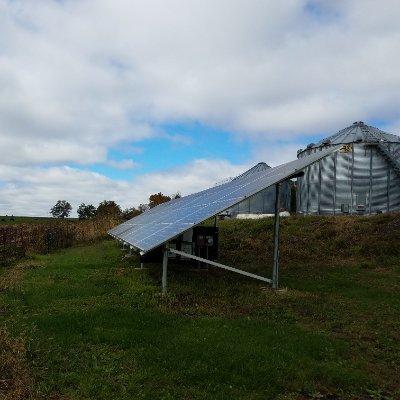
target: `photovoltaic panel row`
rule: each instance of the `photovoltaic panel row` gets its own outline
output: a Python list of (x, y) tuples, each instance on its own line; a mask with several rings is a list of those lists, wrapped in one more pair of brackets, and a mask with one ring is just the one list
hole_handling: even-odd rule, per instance
[(181, 198), (175, 199), (151, 209), (128, 221), (110, 230), (109, 234), (116, 238), (129, 244), (145, 253), (165, 243), (207, 219), (235, 205), (272, 185), (285, 180), (322, 158), (338, 150), (342, 146), (336, 146), (279, 166), (252, 174)]

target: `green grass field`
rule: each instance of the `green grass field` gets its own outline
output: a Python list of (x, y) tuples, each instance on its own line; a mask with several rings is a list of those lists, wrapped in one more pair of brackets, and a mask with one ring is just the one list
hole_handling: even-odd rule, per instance
[[(357, 399), (400, 399), (400, 264), (390, 255), (379, 264), (357, 258), (341, 263), (322, 260), (318, 263), (296, 261), (282, 266), (281, 285), (289, 288), (287, 292), (277, 293), (265, 289), (259, 282), (224, 271), (188, 272), (172, 265), (169, 271), (169, 293), (160, 296), (161, 266), (152, 264), (148, 270), (137, 270), (138, 261), (135, 257), (126, 258), (116, 242), (106, 240), (95, 244), (62, 250), (46, 256), (34, 256), (20, 264), (0, 270), (0, 359), (6, 360), (0, 368), (0, 398), (63, 399)], [(257, 263), (247, 265), (249, 270), (269, 275), (268, 269)], [(231, 225), (224, 229), (229, 234)]]

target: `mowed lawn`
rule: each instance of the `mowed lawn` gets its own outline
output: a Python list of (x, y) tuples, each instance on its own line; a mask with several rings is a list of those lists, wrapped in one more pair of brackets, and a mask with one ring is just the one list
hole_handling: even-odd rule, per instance
[(68, 249), (41, 256), (34, 256), (18, 265), (0, 269), (0, 355), (5, 360), (0, 368), (0, 398), (65, 399), (400, 399), (400, 265), (375, 265), (358, 263), (336, 266), (324, 264), (287, 266), (281, 270), (281, 284), (289, 288), (287, 292), (277, 293), (267, 290), (259, 282), (224, 271), (194, 272), (171, 266), (169, 273), (169, 293), (160, 295), (161, 265), (152, 265), (146, 270), (137, 270), (137, 257), (126, 258), (118, 243), (106, 240), (98, 243)]

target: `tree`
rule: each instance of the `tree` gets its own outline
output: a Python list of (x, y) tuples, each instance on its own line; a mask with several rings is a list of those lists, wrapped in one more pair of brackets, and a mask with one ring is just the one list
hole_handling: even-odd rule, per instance
[(181, 193), (180, 193), (178, 190), (175, 194), (171, 195), (172, 200), (173, 199), (177, 199), (182, 197)]
[(149, 200), (149, 207), (152, 208), (153, 208), (163, 203), (170, 201), (171, 199), (170, 197), (165, 195), (160, 192), (159, 193), (150, 195)]
[(122, 213), (122, 216), (124, 220), (128, 220), (133, 218), (136, 216), (141, 214), (141, 211), (140, 211), (134, 207), (125, 209)]
[(95, 208), (92, 204), (86, 205), (83, 203), (78, 207), (77, 212), (79, 219), (90, 219), (96, 216), (96, 206)]
[(140, 204), (138, 207), (138, 211), (141, 213), (143, 213), (150, 209), (149, 205), (145, 204)]
[(64, 200), (58, 200), (56, 204), (51, 208), (50, 212), (53, 217), (62, 218), (68, 217), (71, 213), (72, 207), (68, 201)]
[(121, 218), (122, 212), (121, 207), (113, 201), (109, 201), (105, 200), (101, 202), (97, 208), (97, 211), (96, 216), (102, 218), (113, 218), (117, 219)]

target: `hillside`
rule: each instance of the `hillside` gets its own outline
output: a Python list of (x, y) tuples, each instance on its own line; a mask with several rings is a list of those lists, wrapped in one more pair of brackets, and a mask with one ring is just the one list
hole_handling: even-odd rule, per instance
[[(0, 399), (7, 399), (183, 399), (303, 400), (314, 399), (337, 400), (394, 400), (400, 398), (400, 309), (399, 214), (368, 217), (296, 217), (282, 220), (281, 253), (281, 285), (289, 289), (280, 293), (270, 291), (260, 282), (222, 270), (197, 271), (173, 265), (169, 267), (169, 293), (160, 295), (161, 269), (160, 264), (150, 264), (146, 270), (140, 270), (137, 256), (125, 257), (120, 244), (111, 240), (103, 240), (56, 251), (46, 255), (33, 255), (18, 264), (0, 268), (0, 372)], [(273, 220), (257, 221), (225, 221), (220, 223), (221, 257), (222, 262), (269, 276)]]
[[(281, 218), (280, 241), (280, 259), (283, 267), (293, 265), (312, 263), (334, 264), (341, 265), (352, 262), (367, 264), (385, 264), (398, 261), (400, 254), (400, 213), (391, 213), (374, 216), (300, 216)], [(250, 263), (256, 265), (264, 265), (272, 262), (273, 236), (273, 218), (260, 220), (233, 220), (220, 222), (220, 253), (225, 261)]]

